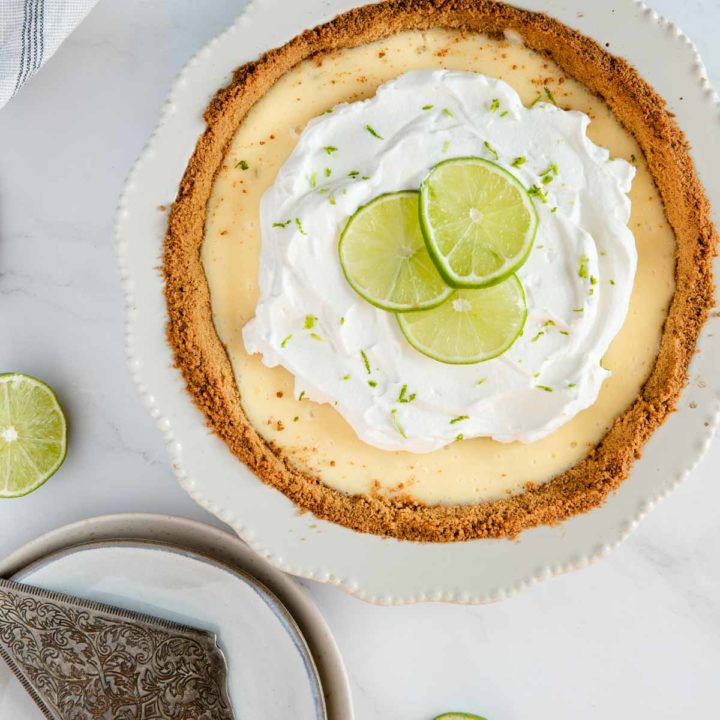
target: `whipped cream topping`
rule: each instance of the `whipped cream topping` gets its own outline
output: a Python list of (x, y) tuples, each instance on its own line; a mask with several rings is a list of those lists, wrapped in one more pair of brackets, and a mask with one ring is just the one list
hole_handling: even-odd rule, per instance
[[(333, 404), (364, 442), (383, 449), (428, 452), (462, 438), (487, 436), (503, 442), (532, 442), (546, 436), (595, 402), (607, 373), (600, 361), (627, 314), (637, 260), (634, 239), (628, 227), (633, 167), (592, 143), (585, 134), (590, 120), (584, 113), (561, 110), (548, 100), (525, 108), (516, 92), (505, 82), (471, 72), (414, 71), (386, 84), (370, 100), (340, 105), (309, 123), (261, 204), (260, 297), (254, 318), (242, 329), (247, 352), (261, 353), (266, 366), (282, 365), (295, 376), (295, 396)], [(481, 156), (508, 168), (532, 193), (540, 221), (534, 247), (518, 275), (526, 292), (528, 315), (523, 334), (505, 354), (487, 362), (464, 366), (442, 364), (415, 351), (402, 336), (394, 316), (367, 303), (350, 288), (339, 265), (337, 242), (347, 219), (361, 206), (383, 193), (417, 188), (432, 167), (444, 159), (463, 156)]]

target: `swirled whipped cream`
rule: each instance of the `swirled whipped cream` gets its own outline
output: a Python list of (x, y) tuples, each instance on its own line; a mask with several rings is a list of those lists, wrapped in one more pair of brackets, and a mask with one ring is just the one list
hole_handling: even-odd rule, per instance
[[(486, 436), (505, 442), (531, 442), (543, 438), (595, 402), (607, 372), (601, 365), (602, 356), (626, 319), (638, 255), (628, 225), (633, 167), (589, 141), (586, 132), (590, 119), (583, 113), (563, 110), (548, 101), (525, 108), (516, 92), (505, 82), (472, 72), (414, 71), (382, 86), (370, 100), (340, 105), (309, 123), (261, 204), (260, 296), (255, 317), (244, 327), (243, 336), (248, 353), (261, 353), (266, 366), (282, 365), (295, 376), (295, 396), (334, 405), (364, 442), (383, 449), (429, 452), (459, 439)], [(517, 274), (526, 291), (528, 315), (523, 334), (503, 356), (476, 365), (447, 365), (420, 354), (403, 338), (393, 314), (372, 307), (350, 288), (339, 265), (338, 238), (348, 218), (361, 206), (382, 193), (417, 188), (430, 169), (441, 160), (462, 156), (480, 156), (504, 166), (530, 190), (541, 220), (531, 254)]]

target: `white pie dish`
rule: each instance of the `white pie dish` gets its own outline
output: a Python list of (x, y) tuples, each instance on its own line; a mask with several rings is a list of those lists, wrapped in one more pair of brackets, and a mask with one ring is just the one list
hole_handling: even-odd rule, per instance
[[(301, 514), (283, 495), (263, 484), (236, 460), (218, 438), (209, 434), (199, 411), (195, 409), (176, 370), (164, 336), (165, 313), (161, 280), (155, 269), (164, 231), (164, 217), (156, 208), (172, 201), (186, 162), (203, 127), (202, 112), (214, 91), (228, 82), (232, 70), (269, 47), (278, 46), (298, 32), (358, 3), (341, 0), (321, 12), (306, 3), (283, 4), (279, 13), (280, 0), (264, 0), (252, 4), (235, 25), (208, 45), (188, 65), (175, 85), (155, 135), (130, 176), (118, 213), (118, 251), (128, 296), (128, 353), (132, 375), (167, 440), (173, 465), (184, 488), (201, 504), (231, 525), (250, 545), (280, 569), (337, 585), (367, 600), (390, 603), (431, 600), (478, 602), (498, 599), (552, 573), (579, 567), (617, 546), (652, 505), (690, 471), (708, 445), (717, 418), (720, 382), (714, 371), (720, 357), (720, 341), (714, 332), (715, 318), (706, 327), (677, 411), (653, 437), (629, 478), (603, 507), (553, 528), (545, 527), (527, 531), (516, 541), (473, 541), (448, 545), (414, 544), (365, 535)], [(720, 177), (712, 165), (720, 144), (715, 133), (706, 132), (719, 121), (716, 96), (708, 86), (699, 57), (687, 38), (642, 5), (625, 0), (612, 13), (588, 1), (575, 3), (571, 11), (557, 0), (542, 3), (534, 0), (519, 5), (550, 14), (585, 33), (609, 43), (610, 50), (629, 59), (669, 102), (692, 145), (698, 170), (711, 198), (720, 197)], [(236, 35), (253, 22), (253, 32), (238, 43)]]

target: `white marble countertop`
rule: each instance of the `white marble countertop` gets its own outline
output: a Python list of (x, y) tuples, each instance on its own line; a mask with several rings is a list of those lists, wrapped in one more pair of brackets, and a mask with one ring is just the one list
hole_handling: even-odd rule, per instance
[[(116, 202), (126, 174), (153, 129), (171, 81), (194, 52), (235, 18), (244, 0), (103, 0), (46, 66), (0, 114), (0, 370), (36, 374), (55, 387), (69, 415), (71, 443), (65, 467), (41, 491), (17, 501), (0, 501), (0, 556), (41, 533), (74, 520), (106, 513), (135, 511), (172, 513), (222, 525), (187, 498), (172, 476), (160, 435), (142, 406), (126, 371), (123, 344), (123, 301), (114, 254), (113, 227)], [(306, 582), (334, 631), (350, 672), (358, 720), (426, 720), (442, 710), (462, 708), (487, 715), (490, 720), (525, 720), (711, 717), (717, 710), (720, 675), (720, 443), (717, 439), (693, 477), (657, 507), (615, 554), (590, 568), (548, 581), (502, 604), (474, 607), (431, 605), (391, 608), (369, 606), (334, 589)], [(720, 87), (719, 0), (654, 0), (651, 5), (681, 26), (699, 46), (715, 86)]]

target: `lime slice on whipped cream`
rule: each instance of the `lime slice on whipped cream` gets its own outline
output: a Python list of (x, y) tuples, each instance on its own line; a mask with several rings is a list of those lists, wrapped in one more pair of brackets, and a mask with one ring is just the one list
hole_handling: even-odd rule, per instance
[(41, 486), (63, 463), (66, 453), (66, 422), (63, 412), (53, 391), (48, 385), (30, 376), (10, 373), (0, 375), (0, 498), (13, 498), (26, 495)]
[(516, 275), (512, 275), (502, 283), (485, 288), (458, 290), (448, 301), (433, 309), (397, 315), (401, 330), (410, 344), (420, 352), (438, 361), (451, 364), (469, 364), (482, 362), (494, 358), (508, 350), (522, 332), (527, 313), (524, 290)]
[(478, 715), (468, 713), (460, 712), (448, 712), (435, 717), (433, 720), (487, 720), (483, 717)]
[(346, 278), (355, 291), (374, 306), (393, 312), (404, 312), (434, 307), (446, 300), (452, 292), (438, 272), (427, 250), (418, 219), (418, 192), (406, 191), (381, 195), (357, 210), (348, 221), (342, 233), (339, 243), (340, 262)]
[(454, 287), (487, 287), (501, 282), (517, 270), (525, 261), (531, 249), (538, 224), (537, 212), (524, 186), (510, 173), (495, 163), (476, 157), (465, 157), (444, 161), (435, 166), (423, 182), (420, 191), (420, 219), (428, 248), (438, 269), (448, 284)]

